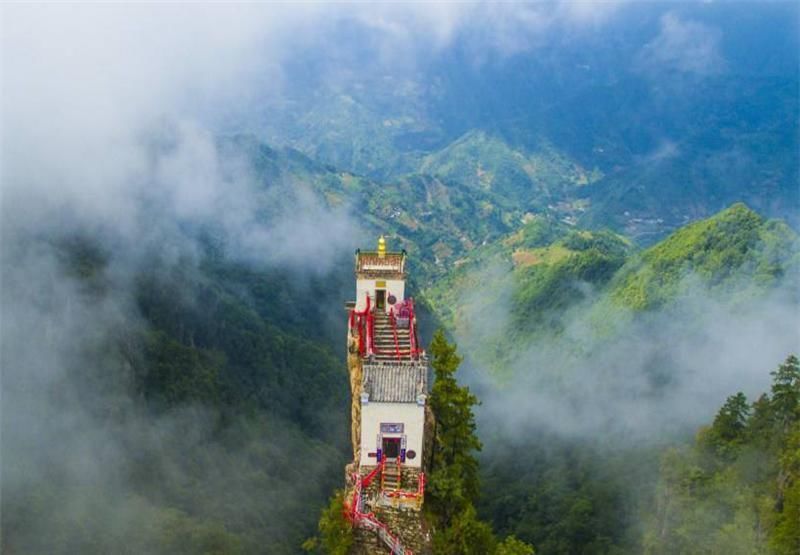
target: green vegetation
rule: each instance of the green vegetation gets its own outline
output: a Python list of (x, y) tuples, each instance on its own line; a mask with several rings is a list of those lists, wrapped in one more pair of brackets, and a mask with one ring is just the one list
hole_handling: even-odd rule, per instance
[[(251, 160), (261, 179), (268, 183), (277, 182), (309, 190), (332, 208), (351, 207), (364, 231), (364, 242), (373, 242), (376, 235), (385, 234), (393, 248), (405, 248), (416, 255), (411, 259), (414, 278), (423, 280), (447, 273), (452, 262), (477, 245), (494, 240), (514, 228), (522, 213), (518, 207), (502, 207), (492, 194), (473, 190), (461, 183), (423, 174), (408, 174), (386, 183), (317, 163), (298, 151), (290, 149), (274, 150), (265, 146), (249, 135), (238, 135), (225, 141), (225, 147)], [(264, 211), (277, 209), (267, 206)]]
[(497, 137), (492, 136), (483, 131), (472, 130), (456, 140), (445, 148), (424, 158), (418, 172), (436, 176), (448, 181), (461, 183), (473, 190), (490, 192), (501, 206), (510, 209), (544, 210), (550, 204), (568, 197), (577, 188), (597, 180), (601, 175), (597, 169), (588, 172), (543, 140), (531, 154), (522, 149), (515, 149)]
[[(573, 312), (597, 336), (609, 339), (632, 318), (669, 304), (698, 287), (724, 303), (734, 304), (761, 297), (781, 286), (794, 284), (800, 275), (800, 238), (783, 222), (764, 219), (742, 204), (737, 204), (712, 217), (681, 228), (657, 245), (638, 253), (626, 238), (607, 231), (589, 231), (573, 229), (545, 216), (533, 216), (517, 231), (470, 253), (452, 273), (425, 291), (424, 297), (433, 312), (458, 335), (469, 339), (467, 355), (501, 376), (507, 375), (507, 365), (518, 347), (528, 345), (532, 340), (555, 336), (562, 332), (565, 322), (573, 319)], [(481, 321), (496, 322), (495, 326), (482, 326)]]
[(771, 395), (764, 395), (750, 406), (742, 392), (729, 397), (710, 426), (700, 430), (692, 446), (668, 450), (662, 458), (660, 479), (654, 510), (648, 518), (645, 533), (645, 551), (652, 554), (686, 552), (753, 554), (757, 553), (794, 554), (800, 550), (800, 403), (800, 368), (796, 356), (791, 356), (774, 372)]
[[(196, 149), (216, 163), (233, 158), (237, 179), (261, 187), (253, 197), (263, 222), (295, 209), (286, 191), (307, 195), (359, 226), (358, 246), (371, 243), (379, 232), (411, 253), (409, 275), (427, 287), (420, 309), (461, 339), (462, 353), (510, 393), (519, 376), (551, 389), (573, 417), (586, 407), (567, 395), (589, 365), (599, 385), (629, 386), (657, 400), (677, 380), (675, 359), (694, 354), (673, 350), (669, 336), (651, 350), (640, 348), (642, 374), (626, 376), (627, 361), (614, 365), (602, 356), (620, 342), (653, 341), (679, 309), (693, 347), (709, 339), (694, 318), (709, 300), (733, 313), (780, 291), (789, 310), (800, 304), (800, 239), (790, 226), (800, 221), (796, 2), (771, 2), (756, 10), (753, 4), (638, 6), (575, 25), (588, 14), (526, 6), (526, 18), (464, 13), (361, 13), (351, 10), (301, 19), (300, 33), (270, 33), (267, 61), (235, 63), (250, 47), (257, 24), (216, 43), (234, 49), (215, 63), (241, 69), (223, 89), (232, 109), (202, 110), (220, 91), (203, 91), (191, 109), (149, 117), (152, 102), (134, 103), (133, 111), (137, 132), (114, 128), (118, 156), (87, 147), (81, 166), (101, 165), (96, 177), (126, 176), (123, 199), (89, 194), (62, 151), (32, 176), (9, 171), (11, 181), (46, 182), (49, 165), (66, 172), (58, 192), (24, 215), (44, 218), (26, 246), (9, 232), (9, 247), (37, 252), (35, 274), (48, 273), (51, 253), (63, 268), (34, 292), (36, 310), (55, 315), (23, 341), (33, 350), (31, 382), (3, 380), (4, 401), (38, 387), (40, 420), (11, 424), (12, 447), (3, 439), (2, 553), (119, 553), (290, 554), (314, 530), (316, 512), (338, 484), (347, 454), (347, 380), (343, 356), (344, 318), (326, 311), (353, 295), (349, 257), (326, 274), (232, 262), (214, 229), (196, 229), (197, 221), (160, 221), (171, 207), (152, 206), (151, 180), (166, 192)], [(429, 502), (438, 553), (531, 554), (530, 541), (541, 553), (800, 553), (800, 427), (797, 359), (790, 357), (774, 374), (772, 390), (752, 403), (740, 393), (730, 397), (692, 445), (659, 452), (661, 445), (617, 448), (602, 441), (532, 433), (508, 445), (481, 428), (483, 444), (499, 446), (481, 455), (474, 414), (477, 397), (454, 379), (460, 359), (439, 333), (432, 348), (438, 378), (430, 401), (440, 414)], [(108, 200), (133, 203), (120, 228), (141, 217), (202, 240), (198, 251), (174, 261), (171, 243), (148, 253), (100, 237), (118, 222), (92, 219)], [(305, 548), (344, 554), (350, 541), (337, 493), (319, 523), (320, 539)], [(194, 117), (217, 128), (254, 131), (218, 140), (219, 153), (197, 140), (184, 153), (179, 137), (195, 135)], [(70, 136), (68, 124), (97, 113), (56, 120), (50, 139)], [(185, 184), (175, 197), (177, 205), (194, 205)], [(62, 328), (76, 336), (66, 348), (56, 341)], [(25, 329), (25, 314), (8, 318), (7, 327)], [(164, 163), (160, 150), (176, 150), (178, 164)], [(100, 94), (100, 116), (116, 103)], [(549, 347), (557, 356), (520, 358)], [(36, 133), (20, 142), (36, 154)], [(281, 86), (257, 93), (276, 74)], [(661, 467), (654, 503), (651, 473)], [(61, 114), (54, 103), (35, 115)], [(188, 129), (172, 136), (171, 120)], [(68, 237), (41, 239), (66, 228)], [(171, 61), (193, 45), (180, 44)], [(238, 224), (235, 212), (218, 219)], [(9, 269), (17, 257), (2, 253)], [(54, 367), (67, 376), (37, 371)]]
[(434, 444), (429, 483), (426, 493), (426, 504), (431, 516), (434, 529), (433, 548), (435, 553), (445, 555), (480, 555), (494, 553), (498, 555), (509, 554), (529, 555), (534, 552), (530, 546), (511, 537), (498, 544), (489, 525), (479, 520), (474, 505), (479, 495), (478, 462), (474, 454), (482, 448), (477, 436), (473, 408), (478, 402), (477, 398), (468, 388), (457, 383), (455, 373), (461, 362), (455, 347), (447, 342), (443, 332), (438, 330), (429, 346), (435, 378), (429, 400), (436, 419)]
[(537, 433), (511, 441), (502, 441), (492, 438), (492, 453), (484, 455), (481, 460), (481, 481), (484, 494), (478, 506), (479, 514), (490, 522), (498, 534), (515, 536), (535, 546), (538, 552), (551, 554), (594, 553), (636, 553), (640, 551), (638, 523), (644, 507), (638, 499), (639, 495), (646, 496), (653, 485), (650, 476), (658, 470), (658, 451), (650, 446), (636, 449), (605, 445), (600, 442), (566, 439), (555, 434)]
[(317, 552), (332, 555), (347, 555), (353, 543), (354, 539), (351, 525), (345, 516), (344, 497), (344, 490), (337, 490), (327, 506), (323, 511), (318, 524), (319, 537), (315, 537), (308, 540), (303, 544), (303, 549), (308, 552)]
[[(452, 274), (425, 293), (428, 303), (468, 345), (467, 358), (494, 373), (500, 389), (513, 388), (518, 380), (524, 380), (527, 367), (511, 367), (525, 349), (558, 346), (558, 355), (543, 359), (552, 364), (536, 367), (539, 387), (570, 403), (566, 386), (576, 369), (593, 367), (592, 359), (602, 357), (610, 345), (648, 329), (656, 317), (698, 291), (735, 311), (748, 300), (763, 298), (780, 287), (793, 292), (800, 248), (796, 234), (781, 222), (765, 220), (742, 205), (736, 205), (714, 217), (688, 226), (646, 251), (637, 254), (628, 242), (612, 233), (578, 231), (541, 216), (530, 218), (520, 230), (473, 252)], [(590, 440), (574, 440), (539, 432), (510, 444), (492, 437), (491, 429), (482, 432), (492, 443), (492, 453), (481, 457), (481, 480), (491, 495), (478, 501), (479, 515), (491, 521), (496, 532), (516, 535), (546, 553), (625, 553), (641, 551), (640, 514), (651, 510), (646, 501), (655, 487), (661, 447), (656, 445), (610, 447)], [(669, 386), (673, 367), (669, 357), (670, 345), (664, 345), (664, 353), (645, 363), (654, 396)], [(725, 408), (730, 438), (741, 422), (741, 402)], [(648, 303), (635, 304), (632, 284), (647, 283)], [(581, 331), (580, 343), (561, 339), (566, 323)]]
[(477, 398), (468, 388), (457, 383), (455, 373), (462, 360), (456, 353), (455, 346), (448, 344), (440, 329), (435, 335), (430, 345), (430, 351), (435, 378), (431, 391), (429, 401), (436, 419), (436, 424), (428, 494), (428, 501), (438, 517), (440, 526), (445, 529), (451, 526), (456, 515), (464, 511), (476, 501), (479, 491), (477, 471), (478, 463), (474, 453), (481, 449), (481, 444), (477, 437), (473, 408), (478, 402)]
[[(19, 486), (26, 495), (3, 495), (4, 552), (37, 553), (192, 553), (215, 554), (294, 553), (316, 523), (311, 507), (322, 505), (336, 483), (345, 460), (347, 417), (338, 407), (346, 405), (347, 383), (344, 361), (327, 343), (322, 316), (313, 306), (297, 310), (308, 291), (284, 270), (242, 268), (210, 249), (199, 262), (162, 263), (156, 255), (133, 277), (136, 315), (116, 323), (106, 340), (89, 342), (88, 352), (76, 352), (67, 384), (55, 383), (62, 393), (53, 399), (53, 409), (64, 422), (75, 421), (80, 433), (97, 434), (108, 442), (98, 446), (101, 483), (83, 483), (62, 466), (46, 463), (48, 478)], [(119, 302), (120, 292), (108, 268), (113, 258), (88, 238), (77, 238), (55, 246), (67, 274), (77, 281), (82, 305), (93, 307)], [(86, 465), (84, 447), (59, 447), (59, 457), (81, 469)], [(306, 285), (318, 288), (315, 279), (335, 285), (331, 276), (319, 276)], [(80, 322), (89, 330), (104, 323)], [(80, 400), (79, 408), (70, 403), (73, 397)]]
[(545, 216), (530, 217), (520, 230), (471, 253), (454, 272), (425, 291), (424, 298), (435, 314), (459, 335), (468, 339), (468, 355), (491, 369), (499, 376), (507, 375), (507, 364), (519, 346), (525, 346), (534, 337), (561, 332), (568, 310), (590, 299), (608, 283), (623, 264), (632, 247), (624, 238), (610, 232), (592, 232), (575, 230)]
[(772, 288), (788, 275), (796, 277), (800, 264), (800, 246), (797, 235), (782, 222), (765, 220), (742, 204), (736, 204), (711, 218), (691, 224), (677, 231), (665, 240), (645, 251), (627, 264), (616, 278), (611, 293), (613, 299), (624, 306), (639, 310), (655, 308), (674, 298), (693, 283), (690, 278), (696, 278), (712, 291), (731, 295), (735, 290), (739, 295), (752, 294)]
[[(342, 334), (324, 324), (326, 318), (315, 303), (305, 303), (308, 290), (350, 290), (348, 260), (329, 275), (308, 277), (299, 289), (291, 271), (257, 269), (225, 260), (225, 246), (208, 239), (200, 261), (167, 264), (154, 261), (136, 277), (136, 306), (144, 324), (119, 331), (119, 344), (109, 347), (147, 414), (160, 419), (200, 405), (211, 411), (202, 437), (159, 456), (159, 448), (144, 449), (128, 470), (145, 505), (142, 540), (153, 553), (173, 551), (179, 542), (197, 552), (256, 553), (267, 543), (274, 553), (293, 553), (315, 524), (309, 503), (322, 504), (334, 486), (345, 458), (341, 445), (346, 434), (344, 364), (336, 354)], [(741, 204), (685, 228), (640, 254), (628, 240), (611, 232), (578, 230), (547, 209), (534, 214), (503, 199), (503, 180), (486, 187), (460, 182), (459, 163), (441, 170), (439, 178), (417, 173), (397, 179), (391, 187), (322, 165), (291, 149), (273, 150), (246, 136), (237, 136), (224, 147), (247, 153), (263, 178), (308, 187), (330, 206), (363, 206), (362, 221), (370, 237), (379, 230), (387, 233), (395, 246), (418, 254), (412, 272), (416, 279), (434, 284), (423, 296), (437, 318), (466, 340), (467, 356), (506, 378), (516, 351), (538, 340), (558, 337), (577, 313), (590, 334), (588, 343), (574, 344), (564, 358), (572, 360), (614, 338), (626, 322), (668, 305), (698, 283), (727, 303), (763, 295), (798, 276), (798, 238), (786, 224), (762, 218)], [(454, 403), (451, 432), (467, 442), (456, 448), (452, 438), (440, 437), (444, 465), (432, 474), (430, 506), (444, 511), (434, 539), (441, 553), (456, 552), (470, 544), (483, 552), (526, 552), (513, 538), (498, 543), (491, 530), (521, 538), (548, 553), (635, 551), (640, 545), (630, 532), (640, 506), (623, 497), (624, 476), (643, 475), (653, 467), (653, 451), (617, 457), (596, 447), (549, 439), (548, 452), (526, 445), (508, 447), (508, 456), (483, 456), (481, 476), (492, 496), (478, 496), (475, 434), (471, 394), (443, 377), (444, 398)], [(100, 303), (114, 290), (104, 271), (110, 255), (91, 241), (74, 238), (57, 245), (69, 274), (83, 285), (84, 294)], [(41, 521), (55, 531), (60, 544), (86, 552), (97, 531), (54, 516), (44, 502), (16, 511), (14, 523), (20, 530)], [(736, 445), (742, 414), (742, 402), (728, 406), (718, 425), (720, 446)], [(236, 454), (224, 463), (235, 469), (235, 484), (208, 481), (220, 450)], [(333, 509), (315, 549), (335, 550), (337, 535)], [(56, 483), (38, 486), (40, 500), (64, 498), (70, 487)], [(149, 469), (162, 467), (184, 469), (181, 482)], [(265, 507), (282, 506), (273, 526), (260, 519)], [(791, 537), (791, 525), (775, 521), (773, 537)], [(101, 368), (85, 368), (86, 379), (104, 383)], [(798, 509), (790, 494), (786, 514)], [(110, 544), (101, 543), (95, 552), (107, 551)], [(309, 466), (318, 480), (307, 480)], [(49, 542), (42, 550), (58, 552)], [(313, 461), (298, 468), (294, 461)]]

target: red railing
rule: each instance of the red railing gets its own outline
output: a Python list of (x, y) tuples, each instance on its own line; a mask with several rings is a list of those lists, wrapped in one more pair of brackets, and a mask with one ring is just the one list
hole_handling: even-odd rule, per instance
[(351, 334), (354, 327), (358, 330), (359, 342), (358, 349), (359, 355), (363, 357), (371, 354), (373, 349), (372, 338), (372, 328), (371, 319), (372, 315), (370, 294), (366, 294), (366, 305), (364, 311), (357, 311), (354, 309), (350, 311), (349, 326), (349, 331)]
[(367, 354), (370, 355), (375, 352), (374, 343), (374, 315), (372, 311), (369, 311), (366, 316), (366, 324), (367, 346)]
[(394, 313), (394, 308), (392, 308), (389, 317), (392, 330), (395, 347), (395, 354), (397, 359), (400, 360), (400, 353), (397, 329), (396, 319)]
[[(367, 294), (365, 310), (357, 311), (353, 308), (350, 312), (349, 328), (351, 334), (354, 328), (358, 331), (358, 351), (360, 356), (364, 357), (376, 354), (391, 355), (400, 360), (405, 356), (416, 359), (425, 352), (419, 347), (417, 332), (417, 325), (413, 299), (409, 298), (389, 310), (389, 317), (394, 343), (394, 352), (382, 351), (375, 347), (375, 309), (372, 305), (371, 297)], [(409, 318), (409, 351), (401, 351), (399, 346), (398, 325), (398, 315), (402, 318)]]
[(385, 491), (381, 493), (388, 498), (399, 498), (419, 500), (424, 499), (425, 481), (425, 474), (421, 472), (418, 476), (418, 480), (417, 491), (403, 491), (401, 490)]
[(383, 471), (385, 464), (385, 459), (366, 476), (362, 478), (357, 472), (354, 476), (355, 480), (355, 487), (351, 503), (344, 508), (345, 512), (345, 516), (352, 525), (362, 527), (376, 532), (378, 536), (391, 551), (392, 555), (413, 555), (412, 551), (403, 547), (399, 537), (391, 533), (387, 525), (382, 522), (375, 517), (374, 513), (366, 513), (362, 512), (362, 500), (361, 495), (363, 487), (368, 486), (377, 475)]

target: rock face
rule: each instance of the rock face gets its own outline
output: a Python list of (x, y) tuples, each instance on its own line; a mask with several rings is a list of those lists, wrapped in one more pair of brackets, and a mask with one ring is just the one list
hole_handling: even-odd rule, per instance
[[(416, 555), (425, 555), (431, 553), (429, 532), (421, 511), (411, 508), (378, 507), (375, 512), (376, 516), (398, 535), (404, 547), (411, 550)], [(390, 551), (385, 548), (386, 553)]]
[[(394, 530), (403, 531), (400, 536), (403, 547), (410, 550), (416, 555), (430, 555), (432, 552), (430, 548), (430, 534), (419, 511), (387, 508), (380, 511), (376, 516)], [(375, 532), (362, 528), (354, 528), (354, 542), (350, 552), (351, 555), (362, 555), (391, 554), (391, 549), (381, 541)]]
[(360, 441), (361, 433), (360, 429), (361, 417), (361, 404), (360, 399), (362, 390), (363, 374), (362, 361), (358, 354), (358, 348), (357, 339), (348, 333), (348, 348), (347, 361), (349, 372), (351, 391), (351, 438), (354, 461), (360, 461)]

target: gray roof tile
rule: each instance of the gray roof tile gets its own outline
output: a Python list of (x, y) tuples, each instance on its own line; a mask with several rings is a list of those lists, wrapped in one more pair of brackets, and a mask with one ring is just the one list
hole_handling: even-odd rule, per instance
[(363, 381), (364, 391), (368, 393), (370, 401), (379, 402), (386, 402), (411, 403), (416, 402), (419, 394), (427, 393), (427, 379), (428, 367), (426, 361), (409, 361), (407, 362), (387, 362), (365, 363), (363, 367)]

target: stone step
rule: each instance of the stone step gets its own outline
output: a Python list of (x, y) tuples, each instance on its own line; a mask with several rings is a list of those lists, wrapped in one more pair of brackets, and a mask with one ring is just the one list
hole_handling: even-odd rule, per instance
[[(373, 340), (376, 343), (389, 343), (394, 344), (395, 340), (393, 337), (374, 337)], [(410, 340), (407, 338), (397, 338), (397, 342), (400, 343), (410, 344)]]

